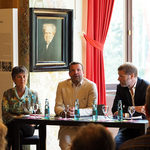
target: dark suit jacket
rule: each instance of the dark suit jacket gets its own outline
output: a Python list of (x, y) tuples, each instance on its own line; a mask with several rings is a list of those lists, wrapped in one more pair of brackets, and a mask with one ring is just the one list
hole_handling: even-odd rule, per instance
[[(121, 87), (120, 83), (117, 87), (116, 95), (114, 101), (112, 109), (112, 113), (116, 112), (117, 110), (118, 104), (118, 100), (122, 100), (123, 109), (123, 113), (129, 112), (128, 111), (128, 106), (132, 106), (132, 100), (128, 87)], [(141, 106), (145, 104), (145, 102), (146, 90), (149, 84), (149, 83), (145, 81), (142, 79), (139, 78), (138, 77), (136, 86), (135, 91), (135, 97), (134, 95), (135, 106)], [(135, 113), (135, 115), (140, 115), (139, 113)]]

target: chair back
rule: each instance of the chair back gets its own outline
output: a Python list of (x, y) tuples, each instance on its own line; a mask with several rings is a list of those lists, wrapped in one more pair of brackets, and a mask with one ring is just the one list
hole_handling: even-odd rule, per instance
[(102, 110), (102, 106), (104, 106), (104, 104), (99, 104), (101, 105), (97, 105), (98, 115), (104, 115), (104, 114)]

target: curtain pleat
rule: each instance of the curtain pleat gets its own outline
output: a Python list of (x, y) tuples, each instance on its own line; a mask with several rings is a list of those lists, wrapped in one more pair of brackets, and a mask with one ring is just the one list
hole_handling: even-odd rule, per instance
[(86, 55), (87, 53), (86, 66), (86, 77), (91, 80), (95, 82), (97, 84), (98, 92), (98, 104), (106, 104), (106, 97), (105, 78), (104, 66), (103, 53), (103, 49), (107, 34), (109, 26), (113, 8), (114, 2), (114, 0), (88, 0), (88, 6), (87, 31), (87, 35), (84, 35), (85, 38), (87, 42), (87, 48)]

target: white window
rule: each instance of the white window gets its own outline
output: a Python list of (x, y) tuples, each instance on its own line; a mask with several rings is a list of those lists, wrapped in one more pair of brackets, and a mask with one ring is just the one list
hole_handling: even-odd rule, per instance
[(150, 5), (150, 1), (148, 0), (115, 0), (114, 5), (112, 16), (109, 29), (104, 48), (104, 58), (105, 74), (106, 88), (110, 86), (112, 90), (113, 85), (120, 83), (116, 80), (118, 79), (118, 74), (117, 70), (119, 66), (120, 65), (126, 61), (134, 62), (133, 63), (136, 67), (137, 65), (139, 76), (140, 77), (148, 81), (150, 81), (150, 11), (149, 7)]

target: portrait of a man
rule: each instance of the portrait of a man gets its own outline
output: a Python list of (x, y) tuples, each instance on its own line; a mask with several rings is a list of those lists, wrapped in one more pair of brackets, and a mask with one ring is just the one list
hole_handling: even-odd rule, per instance
[(61, 61), (62, 59), (61, 41), (61, 31), (60, 26), (61, 28), (61, 22), (57, 21), (50, 22), (46, 22), (42, 23), (42, 22), (43, 21), (39, 22), (39, 30), (40, 35), (38, 39), (38, 61)]

